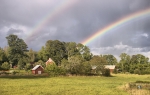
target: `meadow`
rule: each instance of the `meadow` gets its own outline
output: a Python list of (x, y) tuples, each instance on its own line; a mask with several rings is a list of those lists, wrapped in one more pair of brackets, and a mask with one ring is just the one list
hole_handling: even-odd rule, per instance
[(146, 92), (142, 92), (142, 90), (132, 90), (132, 91), (128, 88), (126, 88), (126, 85), (131, 82), (140, 81), (149, 81), (150, 79), (150, 75), (140, 75), (122, 74), (116, 74), (111, 77), (93, 76), (68, 76), (50, 77), (36, 77), (38, 76), (30, 77), (0, 77), (0, 94), (3, 95), (132, 95), (137, 95), (137, 94), (141, 95), (145, 95), (149, 93), (150, 94), (149, 90), (145, 93)]

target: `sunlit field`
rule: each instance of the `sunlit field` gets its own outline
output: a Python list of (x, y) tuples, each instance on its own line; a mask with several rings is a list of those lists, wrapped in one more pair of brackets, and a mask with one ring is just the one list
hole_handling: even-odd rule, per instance
[[(145, 81), (149, 81), (150, 79), (150, 75), (129, 75), (131, 74), (126, 75), (116, 74), (117, 75), (113, 75), (113, 77), (109, 77), (91, 76), (79, 76), (53, 77), (42, 78), (38, 77), (28, 77), (30, 78), (22, 77), (18, 77), (14, 78), (10, 77), (0, 78), (0, 91), (1, 95), (130, 95), (131, 93), (131, 91), (130, 90), (126, 91), (125, 88), (127, 83), (138, 81), (140, 80)], [(135, 93), (135, 92), (136, 91), (132, 92)]]

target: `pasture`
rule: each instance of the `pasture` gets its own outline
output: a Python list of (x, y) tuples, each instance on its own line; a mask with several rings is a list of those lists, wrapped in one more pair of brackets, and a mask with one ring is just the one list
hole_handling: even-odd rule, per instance
[[(126, 88), (126, 85), (131, 82), (140, 81), (149, 81), (150, 79), (150, 75), (140, 75), (122, 74), (115, 74), (117, 75), (113, 75), (113, 77), (109, 77), (93, 76), (71, 76), (47, 77), (4, 77), (0, 76), (0, 91), (1, 95), (128, 95), (132, 94), (133, 95), (137, 95), (137, 93), (140, 93), (139, 95), (142, 95), (142, 93), (146, 93), (142, 91), (144, 90), (137, 90), (137, 92), (135, 90), (131, 90), (128, 88)], [(147, 95), (150, 94), (150, 92), (148, 91), (146, 91)]]

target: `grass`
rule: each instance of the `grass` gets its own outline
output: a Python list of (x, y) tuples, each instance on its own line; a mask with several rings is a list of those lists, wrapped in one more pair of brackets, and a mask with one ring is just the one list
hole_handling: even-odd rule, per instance
[(126, 90), (124, 90), (126, 84), (131, 82), (142, 81), (149, 81), (150, 79), (150, 75), (129, 75), (131, 74), (126, 75), (120, 74), (115, 74), (117, 75), (113, 75), (113, 77), (107, 77), (89, 76), (83, 76), (57, 77), (42, 77), (34, 76), (26, 77), (22, 76), (12, 77), (0, 77), (0, 94), (3, 95), (34, 95), (32, 94), (37, 95), (130, 95), (132, 92), (134, 95), (135, 91), (135, 90), (130, 91), (130, 89)]

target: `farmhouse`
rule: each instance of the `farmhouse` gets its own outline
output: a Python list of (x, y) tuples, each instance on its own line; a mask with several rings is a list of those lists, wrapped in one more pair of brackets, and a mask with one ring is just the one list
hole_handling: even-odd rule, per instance
[(54, 62), (50, 57), (46, 63), (46, 67), (48, 64), (54, 64)]
[(105, 68), (110, 69), (110, 73), (112, 73), (114, 71), (115, 67), (115, 65), (105, 65)]
[(44, 68), (40, 65), (36, 65), (32, 70), (32, 74), (42, 74), (44, 72)]

